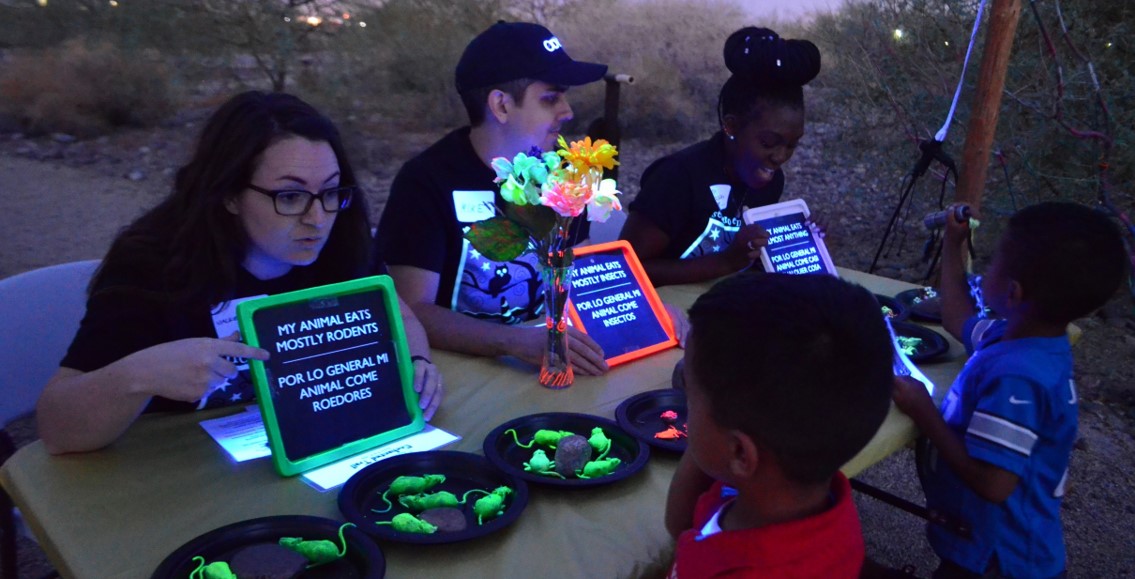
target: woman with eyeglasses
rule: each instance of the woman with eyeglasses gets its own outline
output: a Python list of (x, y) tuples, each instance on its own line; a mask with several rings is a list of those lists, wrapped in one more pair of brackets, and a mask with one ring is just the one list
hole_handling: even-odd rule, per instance
[[(333, 123), (304, 101), (288, 94), (251, 91), (236, 95), (220, 107), (206, 123), (191, 161), (178, 171), (171, 195), (119, 233), (90, 285), (86, 314), (59, 370), (44, 389), (37, 408), (38, 432), (50, 453), (78, 452), (98, 449), (116, 440), (142, 412), (182, 411), (249, 402), (254, 392), (245, 372), (237, 372), (242, 359), (267, 360), (268, 352), (241, 343), (233, 327), (236, 301), (368, 276), (372, 246), (367, 206)], [(443, 397), (438, 369), (428, 361), (429, 345), (424, 331), (410, 309), (401, 304), (422, 409), (429, 420)]]

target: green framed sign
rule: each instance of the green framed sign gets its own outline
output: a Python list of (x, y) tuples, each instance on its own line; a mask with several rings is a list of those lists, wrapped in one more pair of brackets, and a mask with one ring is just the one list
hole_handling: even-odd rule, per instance
[(241, 302), (237, 307), (238, 324), (245, 342), (270, 352), (269, 361), (248, 361), (275, 467), (281, 475), (291, 476), (423, 430), (424, 422), (413, 387), (413, 370), (393, 281), (385, 274)]

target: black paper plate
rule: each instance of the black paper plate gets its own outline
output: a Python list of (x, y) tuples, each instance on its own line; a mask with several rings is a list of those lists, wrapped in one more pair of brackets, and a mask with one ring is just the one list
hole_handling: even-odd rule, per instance
[[(532, 483), (559, 487), (576, 488), (592, 487), (610, 484), (627, 478), (641, 470), (649, 459), (650, 449), (646, 444), (609, 419), (592, 415), (572, 413), (544, 413), (525, 416), (507, 422), (497, 427), (487, 435), (483, 445), (485, 455), (498, 468)], [(601, 427), (613, 444), (606, 458), (618, 458), (621, 462), (610, 475), (589, 479), (570, 478), (564, 479), (525, 472), (523, 464), (529, 461), (537, 447), (524, 448), (517, 445), (511, 434), (504, 434), (507, 429), (515, 429), (520, 441), (530, 441), (537, 430), (544, 429), (568, 431), (588, 437), (595, 426)], [(547, 449), (549, 458), (553, 458), (553, 452)]]
[[(523, 480), (499, 470), (483, 457), (474, 454), (454, 451), (430, 451), (411, 453), (392, 457), (373, 464), (355, 474), (345, 483), (338, 496), (338, 507), (347, 520), (358, 525), (359, 529), (377, 539), (416, 544), (436, 544), (457, 542), (478, 538), (507, 527), (518, 518), (528, 503), (528, 488)], [(446, 481), (426, 492), (449, 491), (460, 499), (468, 490), (479, 489), (490, 491), (501, 486), (509, 486), (514, 491), (505, 500), (506, 507), (503, 515), (478, 525), (473, 509), (474, 501), (484, 495), (470, 496), (463, 508), (468, 526), (463, 531), (426, 534), (397, 532), (390, 525), (375, 525), (380, 521), (389, 521), (397, 514), (408, 511), (392, 497), (393, 508), (386, 513), (376, 513), (371, 509), (384, 509), (386, 505), (381, 496), (389, 487), (391, 482), (399, 476), (421, 476), (428, 474), (444, 474)]]
[(896, 336), (922, 338), (922, 342), (917, 348), (914, 354), (908, 357), (915, 363), (929, 362), (945, 353), (949, 350), (949, 344), (945, 337), (933, 330), (920, 325), (906, 322), (892, 323)]
[(885, 306), (891, 309), (894, 315), (890, 318), (892, 322), (900, 322), (906, 320), (910, 315), (910, 310), (906, 305), (894, 297), (887, 296), (879, 294), (874, 294), (874, 296), (881, 306)]
[(916, 303), (914, 300), (923, 296), (924, 288), (915, 288), (898, 293), (893, 297), (907, 308), (909, 319), (937, 323), (941, 323), (941, 294), (928, 300), (924, 299)]
[[(202, 556), (207, 564), (219, 561), (228, 562), (230, 557), (243, 548), (262, 543), (276, 543), (281, 537), (301, 537), (306, 540), (327, 539), (339, 544), (338, 534), (341, 522), (314, 516), (288, 515), (259, 518), (243, 521), (224, 526), (196, 537), (169, 555), (152, 574), (152, 579), (185, 579), (198, 565), (192, 560), (196, 556)], [(381, 579), (385, 573), (386, 562), (380, 547), (357, 528), (349, 527), (344, 532), (348, 550), (342, 559), (304, 571), (298, 577), (306, 579), (329, 578)]]
[(656, 434), (666, 430), (669, 425), (661, 419), (662, 412), (673, 411), (679, 416), (674, 424), (679, 430), (685, 431), (684, 426), (687, 420), (686, 396), (683, 391), (672, 388), (643, 392), (625, 400), (616, 408), (616, 419), (619, 425), (650, 446), (667, 451), (681, 453), (685, 451), (688, 442), (683, 438), (671, 440), (656, 438)]

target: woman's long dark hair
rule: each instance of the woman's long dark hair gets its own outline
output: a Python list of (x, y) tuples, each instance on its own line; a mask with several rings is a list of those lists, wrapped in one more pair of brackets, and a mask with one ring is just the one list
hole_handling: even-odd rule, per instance
[[(125, 228), (114, 241), (103, 263), (142, 263), (161, 267), (161, 285), (153, 288), (104, 288), (108, 290), (155, 291), (172, 303), (203, 303), (211, 305), (233, 299), (238, 271), (251, 243), (238, 217), (227, 210), (224, 202), (245, 190), (266, 148), (291, 135), (329, 143), (339, 164), (341, 186), (358, 185), (335, 124), (310, 105), (291, 94), (250, 91), (233, 96), (208, 118), (191, 160), (177, 172), (173, 191), (166, 199)], [(364, 195), (356, 193), (349, 208), (341, 211), (317, 260), (307, 267), (312, 285), (343, 281), (367, 274), (371, 244), (368, 210)], [(100, 287), (101, 267), (91, 287)]]
[(732, 74), (720, 91), (718, 103), (719, 123), (724, 123), (725, 116), (734, 115), (744, 123), (757, 118), (762, 103), (803, 109), (803, 86), (816, 77), (822, 64), (819, 49), (810, 41), (793, 39), (785, 40), (768, 28), (746, 27), (732, 33), (725, 43), (723, 53), (726, 66)]

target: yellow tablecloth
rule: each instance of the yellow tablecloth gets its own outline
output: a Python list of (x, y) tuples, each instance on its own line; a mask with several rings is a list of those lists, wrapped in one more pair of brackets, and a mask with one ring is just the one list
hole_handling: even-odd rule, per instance
[[(197, 422), (235, 411), (231, 409), (180, 415), (143, 417), (116, 443), (96, 453), (50, 457), (38, 441), (23, 448), (0, 469), (0, 482), (9, 492), (62, 576), (102, 579), (147, 577), (168, 554), (198, 535), (230, 523), (269, 515), (306, 514), (341, 520), (335, 492), (319, 493), (296, 478), (280, 478), (266, 459), (233, 464)], [(656, 451), (643, 471), (620, 483), (585, 491), (569, 491), (532, 485), (529, 505), (516, 523), (503, 531), (472, 542), (426, 547), (383, 543), (390, 577), (553, 577), (636, 576), (666, 568), (673, 543), (663, 527), (664, 498), (678, 458)], [(447, 384), (446, 401), (432, 423), (463, 438), (450, 449), (480, 453), (483, 439), (498, 424), (519, 416), (548, 411), (584, 412), (612, 418), (619, 402), (636, 393), (670, 386), (672, 369), (682, 352), (674, 348), (621, 366), (602, 377), (578, 377), (571, 389), (550, 391), (537, 385), (535, 368), (514, 361), (477, 358), (443, 352), (433, 352)], [(886, 457), (915, 438), (914, 426), (893, 408), (877, 436), (844, 470), (850, 476)], [(963, 363), (961, 346), (949, 337), (951, 348), (946, 360), (921, 369), (938, 386), (937, 397), (947, 388)], [(893, 295), (914, 285), (842, 269), (841, 276), (881, 294)], [(662, 300), (687, 308), (708, 285), (661, 287)]]

